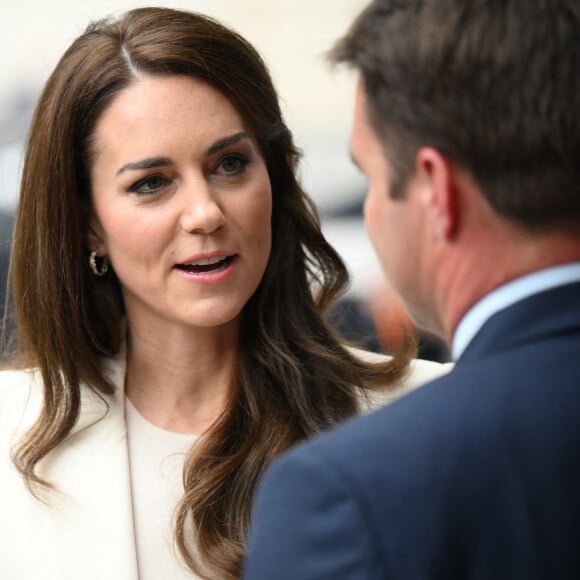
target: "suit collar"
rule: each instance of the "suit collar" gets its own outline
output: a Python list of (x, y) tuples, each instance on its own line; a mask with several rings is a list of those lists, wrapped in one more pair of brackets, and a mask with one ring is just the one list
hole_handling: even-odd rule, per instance
[(43, 511), (47, 537), (53, 541), (52, 552), (54, 556), (55, 578), (65, 578), (137, 580), (138, 576), (133, 520), (127, 437), (124, 413), (124, 395), (125, 355), (121, 355), (105, 363), (116, 392), (111, 396), (100, 396), (87, 387), (83, 387), (79, 420), (71, 433), (55, 453), (50, 454), (43, 463), (42, 475), (52, 481), (61, 493), (51, 499), (51, 507)]
[(536, 342), (549, 337), (571, 332), (580, 333), (580, 282), (554, 288), (532, 295), (493, 315), (483, 326), (473, 339), (457, 362), (458, 365), (499, 352), (504, 352), (532, 342)]
[(580, 262), (571, 262), (532, 272), (504, 284), (495, 289), (485, 296), (470, 308), (460, 321), (454, 333), (452, 344), (452, 352), (454, 360), (459, 358), (471, 340), (483, 326), (487, 320), (497, 313), (535, 294), (572, 283), (580, 282)]

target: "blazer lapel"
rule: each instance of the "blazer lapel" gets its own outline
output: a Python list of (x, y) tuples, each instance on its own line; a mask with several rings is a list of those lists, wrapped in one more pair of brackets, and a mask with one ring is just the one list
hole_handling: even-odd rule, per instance
[(112, 580), (138, 580), (138, 574), (134, 532), (126, 429), (124, 415), (124, 382), (125, 366), (124, 355), (108, 363), (112, 381), (117, 387), (112, 397), (100, 397), (88, 388), (83, 391), (81, 415), (75, 428), (58, 452), (44, 461), (42, 474), (62, 492), (50, 498), (50, 506), (43, 510), (46, 535), (51, 541), (55, 579)]

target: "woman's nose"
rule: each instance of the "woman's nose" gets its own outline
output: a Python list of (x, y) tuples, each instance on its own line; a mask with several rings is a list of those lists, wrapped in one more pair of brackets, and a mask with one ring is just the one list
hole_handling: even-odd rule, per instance
[(180, 223), (183, 230), (192, 233), (204, 233), (206, 234), (214, 232), (225, 224), (225, 217), (218, 202), (207, 185), (200, 187), (196, 187), (194, 191), (188, 193), (185, 197), (184, 208), (181, 217)]

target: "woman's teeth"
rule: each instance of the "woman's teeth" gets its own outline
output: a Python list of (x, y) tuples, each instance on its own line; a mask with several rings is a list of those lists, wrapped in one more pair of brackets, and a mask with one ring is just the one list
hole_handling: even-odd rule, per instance
[(231, 257), (219, 257), (203, 258), (189, 263), (178, 265), (179, 268), (185, 271), (193, 273), (197, 273), (221, 270), (227, 266), (231, 260)]

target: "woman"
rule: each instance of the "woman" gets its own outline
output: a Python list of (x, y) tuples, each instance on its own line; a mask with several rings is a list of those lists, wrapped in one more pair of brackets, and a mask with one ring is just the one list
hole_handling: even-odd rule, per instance
[[(151, 8), (134, 10), (117, 20), (95, 23), (69, 47), (47, 83), (36, 110), (26, 154), (13, 246), (14, 292), (21, 366), (33, 370), (5, 371), (0, 380), (0, 423), (6, 448), (12, 442), (12, 459), (0, 463), (4, 503), (0, 535), (0, 567), (4, 578), (237, 578), (239, 573), (256, 479), (273, 458), (296, 442), (359, 412), (367, 391), (392, 392), (408, 370), (411, 346), (394, 358), (371, 362), (344, 347), (323, 319), (323, 313), (347, 286), (347, 274), (339, 257), (322, 236), (313, 207), (296, 180), (297, 152), (282, 118), (271, 79), (260, 57), (241, 37), (208, 18), (184, 12)], [(421, 366), (420, 382), (443, 368)]]

